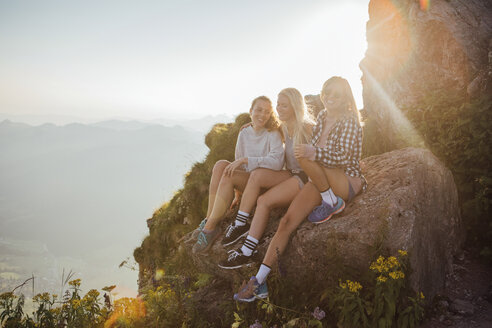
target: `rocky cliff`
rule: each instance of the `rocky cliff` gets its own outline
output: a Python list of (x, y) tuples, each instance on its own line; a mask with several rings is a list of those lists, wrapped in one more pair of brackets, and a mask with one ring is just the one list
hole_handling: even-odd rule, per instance
[(384, 141), (379, 146), (368, 145), (368, 153), (375, 153), (396, 148), (401, 145), (400, 134), (402, 129), (408, 132), (410, 128), (400, 109), (419, 103), (429, 92), (441, 89), (453, 94), (459, 94), (464, 100), (492, 94), (492, 2), (477, 0), (439, 0), (427, 1), (405, 0), (370, 0), (369, 5), (369, 19), (366, 30), (368, 47), (365, 57), (361, 62), (364, 107), (370, 120), (368, 124)]

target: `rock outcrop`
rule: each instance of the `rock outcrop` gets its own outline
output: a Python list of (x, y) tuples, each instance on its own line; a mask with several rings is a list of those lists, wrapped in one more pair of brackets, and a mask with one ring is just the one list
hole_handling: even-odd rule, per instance
[(460, 94), (464, 100), (492, 94), (492, 2), (477, 0), (439, 0), (427, 1), (405, 0), (396, 1), (386, 0), (371, 0), (369, 4), (369, 19), (366, 32), (368, 47), (365, 57), (360, 64), (363, 74), (363, 98), (368, 117), (373, 120), (375, 130), (381, 130), (381, 134), (388, 138), (390, 145), (381, 151), (398, 147), (394, 145), (398, 132), (405, 124), (405, 120), (399, 111), (404, 107), (416, 104), (431, 91), (445, 90), (451, 94)]
[[(369, 183), (368, 189), (347, 206), (343, 213), (326, 223), (319, 225), (313, 225), (306, 221), (298, 228), (279, 263), (292, 282), (310, 281), (326, 285), (326, 281), (336, 281), (340, 278), (355, 277), (368, 270), (370, 262), (381, 253), (396, 254), (399, 249), (408, 250), (413, 271), (410, 277), (411, 285), (415, 291), (422, 291), (429, 296), (433, 296), (443, 288), (446, 270), (450, 270), (451, 258), (464, 241), (464, 233), (461, 223), (457, 191), (451, 172), (428, 150), (413, 148), (408, 148), (363, 159), (362, 169)], [(210, 250), (208, 256), (193, 256), (193, 260), (200, 271), (209, 273), (231, 282), (240, 278), (245, 278), (245, 272), (233, 270), (223, 270), (217, 267), (217, 262), (226, 255), (226, 250), (220, 245), (220, 238)], [(259, 252), (263, 255), (274, 233), (283, 211), (275, 211), (259, 247)], [(185, 246), (191, 251), (192, 241)], [(230, 222), (224, 221), (223, 228)]]

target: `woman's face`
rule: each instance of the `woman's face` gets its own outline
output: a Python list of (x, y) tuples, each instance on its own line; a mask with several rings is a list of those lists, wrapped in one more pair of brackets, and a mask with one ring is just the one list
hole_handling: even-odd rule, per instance
[(344, 98), (340, 92), (340, 91), (335, 89), (331, 89), (322, 97), (321, 101), (323, 102), (324, 106), (328, 111), (332, 111), (333, 110), (337, 111), (342, 107), (345, 105)]
[(251, 117), (253, 125), (256, 128), (263, 128), (271, 116), (272, 110), (270, 106), (269, 102), (262, 100), (257, 100), (254, 105), (250, 112)]
[(284, 122), (287, 122), (295, 119), (295, 115), (294, 110), (287, 96), (283, 95), (284, 94), (279, 94), (278, 96), (277, 105), (276, 109), (279, 116), (279, 119)]

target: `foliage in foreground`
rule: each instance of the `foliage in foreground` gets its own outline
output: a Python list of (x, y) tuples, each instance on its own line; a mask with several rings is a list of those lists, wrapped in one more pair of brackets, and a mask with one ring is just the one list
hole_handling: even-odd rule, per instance
[[(423, 294), (412, 295), (407, 278), (409, 270), (406, 251), (400, 251), (397, 256), (379, 257), (371, 264), (367, 273), (369, 278), (364, 288), (360, 282), (348, 280), (338, 282), (338, 286), (329, 286), (316, 297), (316, 292), (310, 293), (309, 298), (301, 301), (302, 296), (297, 293), (294, 299), (285, 296), (284, 292), (293, 293), (286, 279), (274, 278), (273, 287), (270, 298), (249, 304), (236, 303), (231, 300), (224, 305), (223, 311), (230, 314), (219, 322), (207, 322), (202, 315), (196, 313), (197, 302), (201, 302), (197, 294), (198, 289), (209, 283), (211, 276), (203, 276), (195, 282), (185, 280), (177, 276), (169, 276), (162, 272), (158, 273), (160, 282), (158, 288), (146, 290), (141, 298), (122, 298), (112, 303), (108, 295), (102, 300), (97, 290), (91, 290), (83, 296), (80, 295), (80, 278), (69, 282), (69, 289), (61, 299), (56, 295), (46, 293), (38, 294), (33, 298), (38, 308), (30, 315), (23, 312), (24, 295), (17, 296), (12, 292), (0, 294), (0, 322), (3, 327), (196, 327), (230, 326), (234, 328), (243, 327), (320, 327), (329, 326), (356, 327), (416, 327), (423, 317)], [(102, 289), (108, 293), (115, 286)]]

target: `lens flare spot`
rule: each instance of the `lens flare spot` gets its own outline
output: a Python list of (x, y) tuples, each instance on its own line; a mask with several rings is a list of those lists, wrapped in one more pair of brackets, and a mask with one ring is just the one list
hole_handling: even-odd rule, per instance
[(424, 11), (428, 11), (430, 7), (430, 4), (431, 0), (420, 0), (420, 9)]

